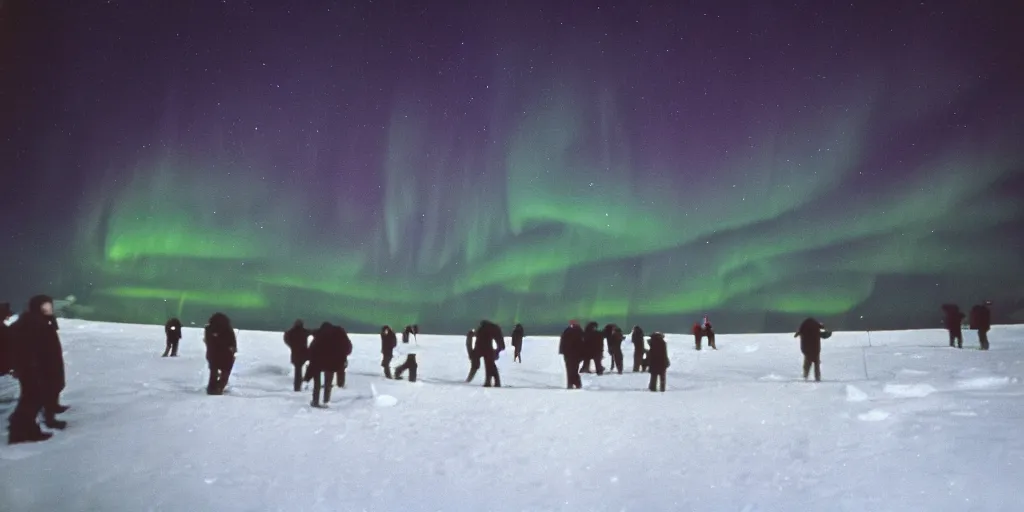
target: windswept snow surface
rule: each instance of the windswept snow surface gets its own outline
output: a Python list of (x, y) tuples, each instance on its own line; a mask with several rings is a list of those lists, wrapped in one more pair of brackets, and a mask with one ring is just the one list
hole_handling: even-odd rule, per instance
[[(419, 336), (420, 382), (386, 381), (380, 374), (377, 335), (355, 335), (347, 389), (336, 391), (329, 410), (310, 409), (310, 392), (292, 393), (287, 350), (279, 333), (241, 331), (236, 369), (226, 396), (206, 396), (203, 350), (199, 329), (186, 329), (179, 358), (159, 358), (164, 346), (162, 328), (63, 320), (62, 331), (68, 374), (69, 428), (46, 443), (0, 447), (0, 511), (520, 511), (1020, 511), (1024, 505), (1019, 493), (1024, 473), (1024, 347), (1022, 326), (994, 328), (989, 352), (950, 349), (943, 331), (876, 332), (839, 333), (826, 342), (822, 357), (823, 383), (802, 382), (798, 343), (791, 334), (718, 336), (719, 351), (693, 351), (691, 336), (668, 336), (672, 358), (667, 393), (649, 393), (646, 374), (584, 376), (584, 390), (566, 391), (555, 339), (527, 337), (521, 366), (506, 352), (499, 362), (505, 389), (483, 389), (482, 372), (471, 386), (462, 382), (468, 369), (462, 337)], [(0, 410), (10, 411), (18, 386), (6, 377), (0, 387)]]

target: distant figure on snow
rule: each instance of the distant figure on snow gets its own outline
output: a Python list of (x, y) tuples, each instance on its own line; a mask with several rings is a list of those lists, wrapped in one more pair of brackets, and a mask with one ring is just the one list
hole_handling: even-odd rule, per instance
[[(306, 370), (305, 381), (313, 380), (313, 394), (310, 406), (315, 407), (326, 406), (330, 401), (332, 387), (335, 373), (342, 366), (344, 349), (339, 330), (328, 322), (323, 322), (313, 335), (313, 339), (309, 347), (309, 364)], [(321, 399), (321, 388), (323, 394)]]
[(18, 404), (9, 419), (9, 444), (44, 441), (53, 435), (42, 431), (35, 420), (42, 408), (46, 427), (53, 429), (62, 429), (67, 426), (66, 422), (56, 419), (55, 415), (67, 411), (70, 407), (59, 404), (59, 396), (65, 386), (65, 372), (62, 346), (57, 332), (59, 328), (54, 312), (52, 299), (44, 294), (30, 298), (27, 309), (10, 328), (11, 343), (9, 347), (13, 370), (20, 383), (20, 392)]
[(821, 379), (820, 362), (821, 342), (822, 338), (826, 338), (832, 335), (829, 331), (824, 331), (824, 325), (813, 318), (807, 318), (802, 323), (794, 336), (800, 338), (800, 345), (801, 351), (804, 357), (803, 366), (803, 379), (807, 380), (813, 364), (815, 381), (819, 383)]
[(981, 350), (989, 350), (989, 343), (987, 334), (991, 327), (991, 312), (988, 306), (992, 305), (992, 301), (986, 301), (982, 304), (976, 305), (972, 307), (969, 324), (970, 328), (977, 331)]
[(408, 325), (404, 328), (402, 338), (402, 343), (406, 344), (410, 342), (410, 336), (416, 338), (418, 334), (419, 330), (418, 325), (414, 324), (412, 325)]
[(522, 324), (517, 323), (512, 332), (511, 339), (511, 343), (514, 349), (514, 357), (513, 361), (521, 363), (521, 352), (525, 333)]
[(559, 353), (563, 358), (566, 370), (567, 389), (582, 389), (582, 383), (580, 373), (580, 363), (583, 356), (584, 346), (584, 333), (576, 320), (571, 320), (569, 325), (563, 332), (560, 338), (559, 347)]
[(381, 365), (383, 369), (384, 375), (387, 379), (392, 379), (391, 366), (391, 362), (393, 358), (394, 351), (398, 344), (396, 334), (389, 325), (383, 326), (380, 334), (381, 342), (381, 350), (382, 358)]
[(622, 375), (623, 369), (624, 356), (622, 350), (622, 343), (625, 337), (620, 327), (614, 324), (607, 324), (604, 329), (603, 334), (606, 340), (611, 362), (609, 371), (616, 371)]
[[(411, 343), (401, 345), (400, 350), (405, 354), (406, 358), (402, 364), (395, 368), (394, 378), (402, 381), (404, 372), (409, 371), (409, 382), (416, 382), (418, 374), (418, 363), (417, 359), (418, 345), (418, 341), (414, 339)], [(413, 332), (411, 326), (406, 328), (410, 334)]]
[(211, 316), (208, 323), (204, 329), (204, 342), (206, 346), (206, 357), (209, 369), (209, 377), (207, 391), (208, 395), (220, 395), (224, 393), (234, 364), (237, 351), (237, 339), (229, 319), (225, 314), (218, 312)]
[(598, 327), (598, 323), (592, 321), (587, 324), (584, 330), (584, 349), (583, 358), (580, 370), (581, 373), (591, 373), (590, 367), (590, 363), (593, 362), (595, 367), (595, 371), (599, 376), (603, 374), (605, 370), (602, 363), (604, 350), (604, 338), (602, 333)]
[(482, 360), (485, 372), (485, 380), (484, 387), (501, 387), (500, 377), (496, 363), (501, 353), (506, 348), (503, 338), (503, 333), (498, 325), (487, 320), (482, 320), (476, 331), (474, 350), (476, 357)]
[(352, 342), (346, 330), (340, 326), (334, 326), (335, 335), (341, 347), (340, 357), (341, 357), (336, 373), (337, 387), (342, 388), (346, 387), (348, 359), (352, 352), (353, 348)]
[(639, 325), (635, 325), (631, 332), (631, 341), (634, 347), (633, 366), (633, 372), (647, 371), (647, 367), (645, 361), (645, 334), (643, 330)]
[(949, 334), (949, 343), (950, 347), (962, 348), (963, 341), (962, 326), (962, 322), (966, 315), (960, 311), (959, 307), (955, 304), (943, 304), (941, 308), (944, 314), (943, 324)]
[(304, 326), (303, 320), (297, 319), (289, 330), (284, 333), (284, 341), (290, 351), (290, 360), (294, 370), (293, 385), (294, 392), (301, 392), (304, 373), (304, 367), (309, 357), (309, 350), (308, 343), (311, 341), (312, 335)]
[(667, 349), (667, 344), (663, 334), (659, 332), (654, 332), (649, 339), (649, 349), (647, 357), (650, 374), (649, 390), (652, 392), (658, 391), (665, 392), (667, 370), (670, 366), (670, 361)]
[(182, 336), (181, 330), (182, 326), (181, 322), (176, 318), (170, 318), (165, 325), (165, 330), (166, 346), (162, 357), (177, 357), (177, 353), (180, 340)]

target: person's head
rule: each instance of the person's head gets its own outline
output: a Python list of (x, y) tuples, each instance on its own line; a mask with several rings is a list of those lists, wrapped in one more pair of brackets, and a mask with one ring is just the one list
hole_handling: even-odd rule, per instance
[(53, 316), (54, 312), (53, 307), (53, 299), (46, 295), (38, 295), (31, 298), (28, 305), (28, 312), (40, 314), (47, 316)]
[(294, 322), (293, 327), (298, 328), (302, 328), (304, 327), (304, 323), (302, 319), (296, 319)]
[(388, 334), (392, 332), (392, 331), (390, 327), (391, 326), (386, 325), (382, 326), (381, 333), (384, 334)]

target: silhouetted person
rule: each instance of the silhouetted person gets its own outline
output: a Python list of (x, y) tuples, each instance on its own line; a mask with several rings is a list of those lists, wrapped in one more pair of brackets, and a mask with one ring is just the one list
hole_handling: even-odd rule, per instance
[(506, 348), (503, 338), (503, 333), (498, 325), (487, 320), (482, 320), (476, 331), (476, 337), (474, 347), (474, 352), (482, 361), (485, 372), (485, 380), (484, 387), (501, 387), (500, 377), (496, 363), (502, 351)]
[(394, 351), (398, 344), (396, 334), (388, 325), (382, 326), (381, 335), (381, 348), (382, 360), (381, 364), (384, 374), (387, 379), (392, 379), (391, 366), (391, 362), (393, 358)]
[(521, 353), (523, 342), (525, 335), (523, 326), (517, 322), (512, 332), (511, 343), (514, 349), (514, 357), (513, 361), (521, 363)]
[(48, 440), (52, 435), (41, 430), (36, 420), (40, 411), (44, 412), (45, 423), (49, 428), (64, 429), (67, 423), (54, 418), (56, 414), (66, 411), (68, 407), (59, 404), (59, 395), (65, 384), (65, 372), (61, 344), (57, 332), (59, 328), (53, 313), (53, 301), (49, 296), (39, 295), (30, 299), (27, 309), (11, 327), (11, 354), (15, 375), (21, 384), (18, 404), (9, 419), (9, 444)]
[(582, 384), (581, 377), (579, 371), (580, 367), (580, 363), (584, 349), (584, 334), (578, 323), (573, 319), (569, 325), (563, 332), (560, 338), (559, 349), (559, 353), (563, 358), (566, 370), (567, 385), (567, 389), (582, 389)]
[(645, 360), (645, 333), (639, 325), (635, 325), (631, 332), (631, 341), (634, 347), (633, 364), (633, 372), (647, 371)]
[(337, 387), (341, 388), (345, 388), (346, 384), (347, 376), (348, 359), (352, 352), (353, 347), (352, 342), (346, 330), (340, 326), (335, 326), (335, 334), (340, 345), (340, 360), (338, 368), (335, 374), (337, 381)]
[(14, 314), (9, 303), (0, 303), (0, 377), (9, 373), (13, 370), (13, 350), (12, 346), (13, 342), (10, 333), (10, 329), (5, 322)]
[(466, 348), (471, 367), (468, 375), (466, 379), (467, 383), (471, 382), (474, 378), (481, 366), (481, 358), (475, 351), (474, 346), (474, 342), (476, 335), (476, 330), (470, 330), (466, 336)]
[[(406, 357), (405, 361), (395, 369), (394, 379), (402, 381), (404, 372), (408, 371), (410, 382), (416, 382), (418, 377), (418, 362), (417, 358), (418, 346), (418, 340), (414, 339), (411, 343), (403, 344), (400, 349), (404, 353)], [(406, 328), (410, 334), (413, 332), (411, 326)]]
[(611, 358), (610, 371), (616, 371), (621, 375), (623, 371), (624, 356), (622, 350), (622, 343), (625, 337), (620, 327), (614, 324), (607, 324), (604, 329), (604, 335), (607, 342), (608, 351)]
[(309, 347), (309, 365), (306, 371), (305, 381), (313, 380), (313, 395), (310, 405), (314, 407), (326, 406), (330, 401), (332, 387), (335, 373), (343, 363), (343, 349), (339, 331), (330, 322), (323, 322), (313, 335), (313, 339)]
[(170, 318), (165, 325), (165, 330), (166, 346), (162, 357), (177, 357), (177, 353), (180, 340), (182, 336), (181, 332), (182, 326), (180, 321), (176, 318)]
[(649, 390), (653, 392), (657, 391), (664, 392), (666, 388), (666, 378), (667, 370), (670, 366), (670, 362), (667, 350), (667, 344), (663, 334), (659, 332), (654, 332), (650, 337), (648, 342), (649, 348), (647, 355), (647, 361), (650, 373)]
[(953, 304), (943, 304), (941, 308), (944, 314), (943, 324), (949, 335), (949, 341), (950, 347), (962, 348), (963, 341), (962, 326), (962, 322), (966, 315), (962, 313), (957, 305)]
[(712, 325), (706, 314), (703, 319), (703, 324), (702, 329), (708, 341), (708, 345), (712, 350), (717, 350), (715, 342), (715, 333)]
[(801, 351), (804, 357), (803, 366), (803, 378), (807, 381), (812, 365), (814, 369), (814, 377), (816, 382), (821, 380), (820, 362), (821, 342), (823, 334), (824, 325), (813, 318), (807, 318), (802, 323), (793, 337), (800, 337), (800, 345)]
[(593, 361), (597, 375), (603, 375), (604, 371), (603, 363), (604, 345), (604, 338), (603, 334), (599, 329), (598, 323), (592, 321), (587, 324), (584, 330), (584, 351), (582, 364), (580, 370), (581, 373), (590, 373), (590, 363)]
[(702, 344), (704, 333), (703, 328), (699, 322), (693, 324), (692, 329), (692, 333), (694, 337), (695, 343), (695, 349), (699, 352), (702, 348)]
[(989, 343), (987, 334), (991, 327), (991, 312), (988, 307), (991, 303), (989, 300), (984, 303), (974, 306), (971, 311), (970, 322), (970, 328), (977, 331), (981, 350), (989, 350)]
[(304, 373), (304, 367), (309, 357), (309, 349), (308, 344), (312, 335), (304, 326), (302, 319), (297, 319), (289, 330), (284, 333), (284, 341), (289, 348), (290, 352), (290, 360), (294, 370), (293, 387), (295, 392), (301, 391)]
[(402, 338), (402, 343), (407, 345), (410, 341), (410, 336), (412, 336), (414, 332), (413, 325), (408, 325), (403, 329)]
[(207, 393), (211, 395), (218, 395), (223, 394), (228, 382), (234, 364), (237, 351), (237, 339), (229, 319), (225, 314), (218, 312), (211, 316), (208, 323), (204, 329), (204, 342), (206, 346), (206, 358), (208, 362), (209, 374)]

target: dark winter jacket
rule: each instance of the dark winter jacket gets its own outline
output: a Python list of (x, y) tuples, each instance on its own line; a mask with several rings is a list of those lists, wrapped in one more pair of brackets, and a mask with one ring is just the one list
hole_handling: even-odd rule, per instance
[(511, 343), (513, 347), (522, 348), (523, 340), (525, 335), (523, 326), (520, 324), (516, 324), (512, 332)]
[(327, 371), (336, 372), (344, 370), (348, 357), (351, 353), (352, 345), (347, 333), (343, 328), (324, 322), (313, 335), (313, 340), (309, 348), (309, 372)]
[(393, 355), (393, 353), (398, 344), (397, 341), (397, 336), (393, 330), (388, 326), (384, 326), (380, 334), (381, 340), (381, 353), (385, 355)]
[(560, 337), (559, 352), (565, 359), (572, 361), (577, 361), (582, 359), (584, 351), (584, 333), (578, 324), (572, 324), (565, 329)]
[(607, 344), (609, 354), (616, 355), (622, 353), (621, 345), (624, 340), (624, 336), (621, 329), (616, 324), (607, 324), (604, 329), (604, 334)]
[(821, 332), (824, 327), (820, 322), (813, 318), (808, 318), (803, 321), (794, 337), (800, 337), (801, 351), (805, 356), (816, 356), (820, 355), (821, 349)]
[(584, 331), (584, 337), (585, 349), (590, 357), (599, 358), (603, 356), (604, 350), (604, 337), (602, 332), (598, 328), (597, 322), (589, 322)]
[(402, 340), (403, 345), (410, 342), (410, 336), (415, 333), (412, 325), (408, 325), (403, 329)]
[(655, 332), (650, 337), (648, 342), (650, 347), (647, 353), (647, 360), (649, 369), (652, 374), (660, 373), (667, 370), (670, 366), (670, 362), (667, 350), (667, 344), (662, 333)]
[(470, 360), (474, 359), (474, 354), (473, 347), (475, 335), (475, 330), (469, 330), (466, 335), (466, 345), (467, 355)]
[(943, 304), (942, 308), (944, 315), (943, 323), (945, 328), (949, 331), (954, 332), (960, 331), (963, 320), (966, 315), (962, 313), (957, 305), (951, 304)]
[(33, 385), (47, 393), (60, 393), (66, 386), (63, 350), (58, 333), (59, 328), (55, 318), (42, 312), (43, 304), (53, 302), (49, 297), (42, 295), (31, 298), (28, 309), (11, 327), (13, 368), (24, 385)]
[(167, 341), (179, 341), (182, 336), (181, 330), (182, 326), (181, 322), (176, 318), (171, 318), (165, 325), (165, 334)]
[(641, 327), (637, 325), (632, 329), (631, 336), (631, 341), (634, 346), (634, 349), (642, 353), (645, 349), (645, 334)]
[(991, 311), (986, 305), (975, 305), (972, 309), (970, 319), (970, 328), (974, 330), (983, 331), (987, 331), (991, 329)]
[(486, 360), (493, 359), (497, 359), (500, 353), (506, 348), (500, 327), (492, 322), (485, 320), (480, 323), (476, 331), (476, 335), (473, 353), (476, 357), (481, 357)]
[(227, 316), (222, 313), (214, 313), (204, 329), (204, 342), (206, 346), (206, 358), (211, 368), (221, 369), (232, 366), (237, 350), (237, 339), (234, 331)]
[(305, 363), (309, 357), (308, 350), (309, 352), (308, 344), (310, 333), (304, 326), (301, 320), (297, 320), (289, 330), (284, 333), (284, 341), (290, 350), (292, 365), (300, 365)]

